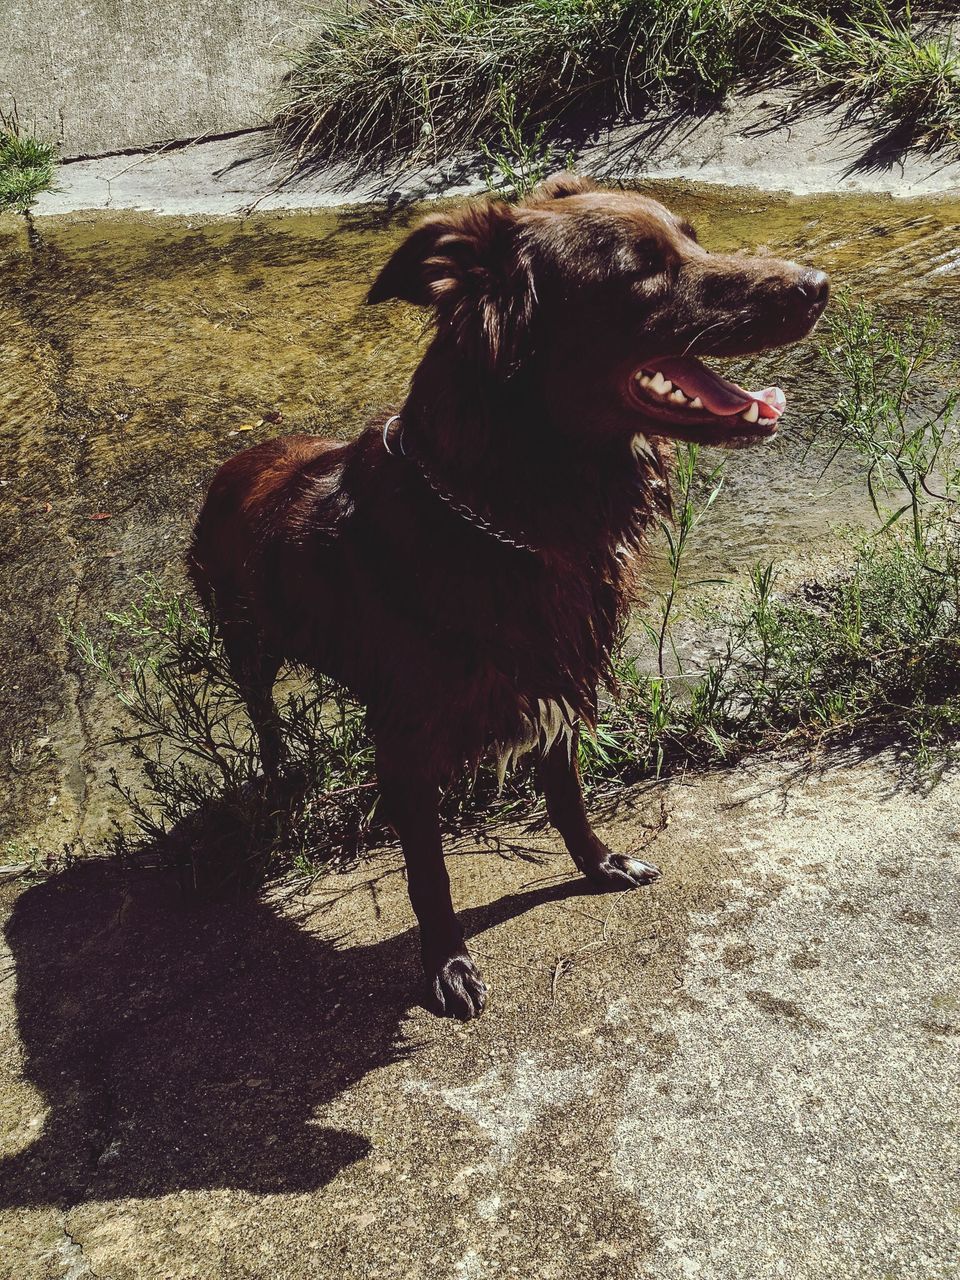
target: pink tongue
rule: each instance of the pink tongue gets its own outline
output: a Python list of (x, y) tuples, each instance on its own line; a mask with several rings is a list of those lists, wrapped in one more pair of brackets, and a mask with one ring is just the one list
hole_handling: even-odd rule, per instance
[(758, 405), (760, 417), (769, 420), (779, 419), (785, 408), (787, 402), (780, 388), (772, 387), (756, 392), (750, 392), (712, 372), (695, 359), (673, 358), (657, 361), (657, 367), (663, 376), (675, 384), (691, 399), (699, 397), (707, 411), (719, 416), (730, 416), (740, 414), (754, 402)]

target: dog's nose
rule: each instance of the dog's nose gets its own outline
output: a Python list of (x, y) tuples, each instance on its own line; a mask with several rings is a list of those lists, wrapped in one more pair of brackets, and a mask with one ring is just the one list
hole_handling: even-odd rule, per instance
[(811, 307), (817, 307), (822, 310), (826, 305), (829, 297), (830, 287), (829, 278), (825, 272), (813, 269), (806, 269), (801, 272), (796, 287), (803, 298)]

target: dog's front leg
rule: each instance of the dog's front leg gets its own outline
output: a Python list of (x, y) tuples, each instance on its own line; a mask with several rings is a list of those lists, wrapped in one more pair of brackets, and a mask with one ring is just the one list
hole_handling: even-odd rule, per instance
[(577, 725), (570, 741), (559, 738), (547, 752), (541, 765), (540, 774), (550, 820), (559, 832), (575, 864), (591, 883), (605, 889), (629, 889), (650, 883), (661, 874), (656, 866), (624, 854), (615, 853), (602, 842), (592, 829), (586, 811), (579, 772), (578, 757), (579, 729)]
[(462, 929), (453, 909), (440, 832), (438, 788), (409, 764), (399, 759), (400, 752), (377, 750), (378, 783), (385, 814), (401, 841), (407, 871), (409, 896), (420, 927), (421, 952), (426, 976), (438, 1012), (465, 1019), (479, 1016), (485, 1005), (487, 989), (465, 945)]

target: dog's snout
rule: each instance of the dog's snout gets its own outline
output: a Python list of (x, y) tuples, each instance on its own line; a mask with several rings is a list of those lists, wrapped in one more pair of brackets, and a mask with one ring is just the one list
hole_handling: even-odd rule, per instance
[(830, 287), (829, 278), (825, 272), (814, 269), (804, 269), (800, 274), (795, 287), (805, 302), (812, 307), (816, 307), (821, 310), (825, 307), (829, 297)]

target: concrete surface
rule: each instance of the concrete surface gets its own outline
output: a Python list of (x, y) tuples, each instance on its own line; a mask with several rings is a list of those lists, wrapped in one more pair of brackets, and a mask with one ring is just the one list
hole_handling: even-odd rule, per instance
[(665, 876), (654, 888), (627, 895), (585, 896), (549, 833), (495, 831), (485, 846), (461, 841), (450, 861), (456, 897), (493, 996), (483, 1020), (466, 1026), (434, 1019), (416, 1004), (415, 944), (397, 855), (389, 850), (352, 874), (322, 878), (301, 895), (217, 905), (186, 901), (163, 875), (84, 862), (33, 885), (8, 883), (4, 1007), (0, 1255), (5, 1275), (23, 1280), (197, 1277), (607, 1280), (948, 1280), (960, 1259), (960, 961), (960, 783), (947, 778), (926, 798), (910, 787), (892, 759), (826, 761), (819, 772), (782, 759), (627, 795), (602, 826), (608, 838), (660, 862)]
[[(894, 196), (935, 195), (960, 189), (960, 157), (899, 149), (895, 142), (878, 137), (865, 121), (851, 121), (844, 110), (802, 104), (788, 92), (740, 95), (727, 109), (699, 117), (683, 114), (642, 124), (620, 125), (569, 150), (577, 170), (613, 179), (676, 178), (792, 192), (882, 192)], [(60, 167), (56, 190), (39, 198), (37, 214), (63, 214), (81, 210), (136, 209), (181, 215), (246, 213), (253, 209), (314, 208), (383, 200), (393, 204), (438, 196), (458, 196), (486, 189), (485, 165), (475, 157), (452, 158), (435, 164), (404, 164), (378, 171), (358, 170), (348, 165), (322, 165), (294, 174), (291, 160), (268, 130), (244, 136), (140, 154), (79, 161)]]
[(0, 7), (0, 111), (9, 112), (15, 103), (22, 124), (59, 143), (65, 157), (152, 145), (159, 141), (219, 134), (263, 123), (284, 68), (283, 49), (296, 43), (296, 31), (308, 7), (300, 0), (105, 0), (5, 0)]

